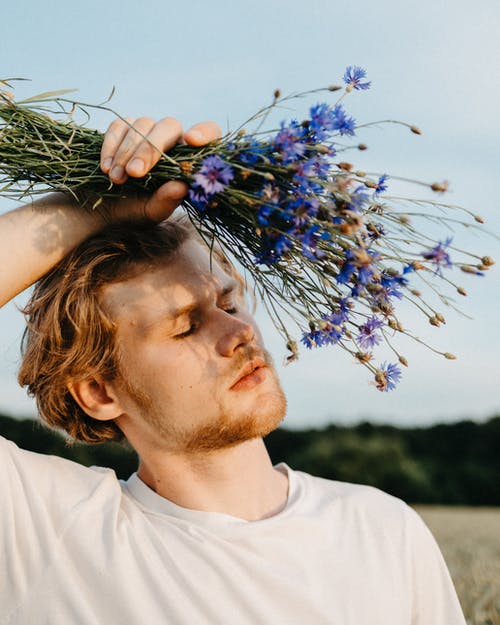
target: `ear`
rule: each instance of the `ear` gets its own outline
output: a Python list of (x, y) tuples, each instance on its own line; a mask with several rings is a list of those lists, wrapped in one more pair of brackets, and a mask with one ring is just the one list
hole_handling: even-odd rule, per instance
[(105, 421), (115, 419), (123, 414), (123, 410), (115, 394), (111, 384), (99, 377), (94, 377), (79, 381), (74, 381), (67, 384), (68, 389), (74, 399), (86, 414), (97, 420)]

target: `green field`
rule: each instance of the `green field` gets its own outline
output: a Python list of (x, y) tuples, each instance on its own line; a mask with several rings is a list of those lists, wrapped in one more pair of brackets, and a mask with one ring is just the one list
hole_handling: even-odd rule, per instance
[(443, 553), (455, 584), (468, 625), (500, 625), (500, 508), (481, 508), (438, 506), (414, 506), (433, 533)]

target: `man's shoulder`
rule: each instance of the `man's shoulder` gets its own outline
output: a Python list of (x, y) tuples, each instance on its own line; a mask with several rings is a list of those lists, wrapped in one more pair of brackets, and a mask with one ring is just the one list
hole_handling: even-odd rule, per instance
[(19, 482), (26, 488), (30, 487), (35, 490), (49, 486), (56, 482), (58, 490), (94, 488), (104, 481), (118, 484), (115, 472), (111, 469), (103, 467), (88, 467), (71, 460), (54, 455), (44, 454), (23, 449), (19, 447), (12, 441), (0, 436), (0, 458), (1, 468), (4, 479), (8, 477), (10, 482)]
[(366, 518), (372, 523), (378, 519), (384, 523), (393, 522), (397, 524), (406, 523), (408, 515), (411, 511), (408, 505), (402, 500), (374, 486), (363, 484), (347, 482), (323, 478), (299, 471), (294, 471), (297, 480), (301, 485), (304, 491), (306, 501), (309, 501), (309, 505), (315, 505), (346, 515), (351, 515), (360, 519)]

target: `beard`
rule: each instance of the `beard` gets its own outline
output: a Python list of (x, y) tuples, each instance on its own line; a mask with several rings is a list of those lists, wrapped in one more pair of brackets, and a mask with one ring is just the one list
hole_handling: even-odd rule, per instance
[[(170, 452), (187, 454), (206, 453), (229, 448), (255, 438), (263, 438), (276, 429), (285, 417), (287, 404), (270, 353), (261, 349), (258, 354), (263, 357), (266, 363), (268, 373), (272, 378), (273, 389), (257, 402), (255, 406), (244, 411), (240, 414), (238, 409), (229, 409), (220, 398), (216, 399), (217, 403), (217, 416), (206, 422), (187, 424), (184, 415), (169, 415), (168, 406), (157, 406), (149, 394), (144, 391), (144, 386), (124, 375), (120, 375), (120, 381), (124, 390), (135, 405), (138, 414), (152, 429), (158, 443), (164, 445)], [(244, 365), (256, 355), (255, 351), (248, 349), (243, 352), (233, 364), (234, 378)]]

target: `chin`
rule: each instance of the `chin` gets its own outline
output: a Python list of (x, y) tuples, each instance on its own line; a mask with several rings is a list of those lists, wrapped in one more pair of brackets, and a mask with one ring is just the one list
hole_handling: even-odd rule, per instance
[(183, 440), (183, 451), (190, 453), (214, 451), (235, 446), (249, 440), (266, 436), (277, 428), (284, 418), (286, 413), (286, 400), (284, 394), (280, 391), (260, 394), (256, 405), (246, 407), (241, 404), (231, 410), (223, 411), (216, 420), (199, 427)]

